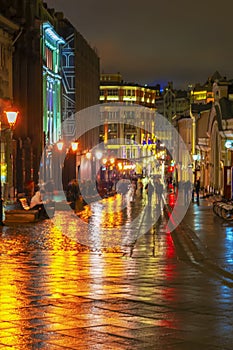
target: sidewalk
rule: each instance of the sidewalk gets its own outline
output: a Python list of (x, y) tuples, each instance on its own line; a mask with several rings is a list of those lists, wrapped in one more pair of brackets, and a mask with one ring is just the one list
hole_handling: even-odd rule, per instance
[(233, 222), (224, 220), (216, 215), (213, 211), (213, 202), (222, 198), (219, 196), (212, 196), (210, 197), (200, 198), (199, 206), (195, 200), (195, 203), (191, 202), (187, 212), (181, 224), (171, 233), (177, 252), (179, 259), (187, 262), (193, 265), (200, 270), (213, 276), (226, 285), (233, 287), (233, 269), (232, 248), (229, 243), (229, 239), (232, 240), (232, 230)]

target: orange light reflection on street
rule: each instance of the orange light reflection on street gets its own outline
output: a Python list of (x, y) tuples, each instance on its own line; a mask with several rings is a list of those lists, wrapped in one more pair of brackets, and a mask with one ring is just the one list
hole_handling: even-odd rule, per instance
[[(5, 327), (0, 327), (0, 333), (1, 343), (6, 344), (6, 345), (15, 349), (26, 349), (30, 348), (31, 340), (33, 335), (32, 312), (32, 308), (34, 305), (34, 310), (33, 315), (35, 319), (39, 319), (41, 312), (40, 307), (40, 299), (31, 294), (31, 290), (35, 283), (38, 287), (40, 277), (36, 270), (29, 270), (28, 268), (26, 255), (23, 265), (19, 265), (15, 256), (12, 258), (10, 254), (8, 258), (2, 259), (0, 266), (1, 271), (0, 288), (0, 300), (1, 304), (0, 313), (0, 319), (5, 322)], [(16, 248), (20, 250), (20, 245)], [(43, 319), (40, 324), (43, 325)], [(32, 306), (32, 301), (35, 304)]]
[(106, 202), (107, 206), (105, 210), (102, 210), (101, 215), (101, 227), (104, 228), (110, 228), (119, 227), (122, 225), (123, 221), (123, 217), (122, 208), (121, 203), (122, 205), (122, 200), (120, 195), (116, 195), (115, 197), (109, 198)]

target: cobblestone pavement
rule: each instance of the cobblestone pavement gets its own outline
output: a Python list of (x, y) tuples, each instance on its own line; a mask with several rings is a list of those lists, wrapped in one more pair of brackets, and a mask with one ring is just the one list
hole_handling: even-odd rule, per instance
[[(123, 249), (120, 245), (110, 245), (103, 248), (81, 244), (64, 233), (59, 225), (52, 220), (48, 220), (32, 225), (3, 227), (0, 236), (1, 251), (0, 260), (1, 277), (0, 282), (1, 303), (0, 316), (0, 349), (128, 349), (199, 350), (232, 349), (233, 340), (232, 285), (232, 228), (212, 213), (211, 202), (201, 199), (200, 206), (192, 203), (183, 222), (172, 234), (166, 230), (166, 216), (162, 216), (153, 229), (136, 240), (135, 244)], [(64, 224), (66, 213), (56, 219)]]

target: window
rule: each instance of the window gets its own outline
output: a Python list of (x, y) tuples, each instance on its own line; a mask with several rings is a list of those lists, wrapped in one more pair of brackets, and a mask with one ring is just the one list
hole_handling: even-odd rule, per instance
[(0, 67), (5, 67), (6, 63), (6, 51), (4, 45), (0, 45)]
[(108, 89), (108, 95), (111, 96), (117, 96), (118, 94), (118, 90), (116, 89)]
[(51, 49), (49, 49), (46, 45), (45, 49), (46, 61), (46, 66), (51, 70), (53, 70), (53, 53)]

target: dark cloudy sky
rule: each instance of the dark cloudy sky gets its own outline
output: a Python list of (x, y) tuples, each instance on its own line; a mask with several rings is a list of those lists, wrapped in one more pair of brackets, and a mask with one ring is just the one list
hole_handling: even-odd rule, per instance
[(217, 69), (222, 76), (233, 79), (233, 0), (175, 0), (116, 0), (46, 0), (48, 6), (62, 12), (93, 47), (96, 47), (100, 58), (101, 72), (110, 73), (120, 72), (125, 80), (144, 84), (159, 83), (163, 85), (169, 81), (173, 81), (175, 88), (186, 87), (191, 83), (204, 83)]

